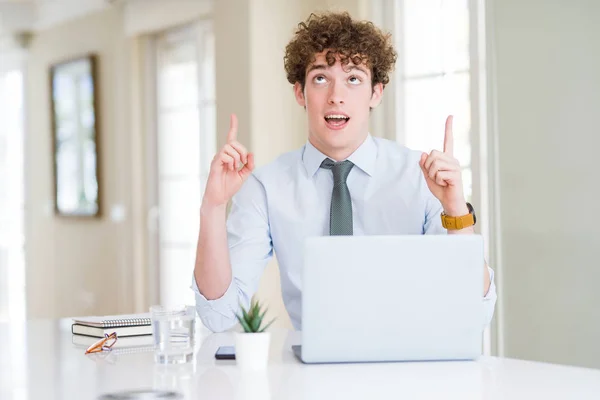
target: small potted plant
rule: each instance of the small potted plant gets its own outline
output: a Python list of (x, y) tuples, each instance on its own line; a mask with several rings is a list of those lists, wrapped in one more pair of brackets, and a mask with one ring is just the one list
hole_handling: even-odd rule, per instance
[(236, 363), (242, 368), (255, 370), (267, 368), (268, 358), (270, 342), (270, 333), (265, 331), (274, 321), (274, 319), (267, 324), (263, 326), (263, 322), (266, 312), (257, 300), (252, 300), (249, 309), (246, 309), (240, 304), (241, 314), (236, 315), (237, 319), (245, 332), (235, 332), (235, 345)]

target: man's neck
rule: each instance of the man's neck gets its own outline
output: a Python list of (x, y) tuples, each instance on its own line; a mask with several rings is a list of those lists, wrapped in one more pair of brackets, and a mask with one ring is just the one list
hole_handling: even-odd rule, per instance
[(367, 137), (366, 136), (357, 142), (353, 144), (343, 148), (329, 148), (324, 146), (320, 143), (309, 136), (309, 142), (318, 150), (329, 158), (336, 162), (346, 160), (351, 155), (363, 144)]

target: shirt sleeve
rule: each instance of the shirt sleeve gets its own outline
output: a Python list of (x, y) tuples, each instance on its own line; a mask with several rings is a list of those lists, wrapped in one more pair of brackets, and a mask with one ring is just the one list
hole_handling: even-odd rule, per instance
[[(423, 228), (423, 234), (447, 234), (447, 230), (442, 227), (441, 220), (441, 215), (443, 208), (438, 200), (434, 196), (429, 193), (426, 197), (425, 216)], [(494, 281), (494, 271), (488, 266), (490, 277), (490, 286), (486, 294), (483, 299), (484, 313), (484, 319), (483, 323), (484, 327), (490, 323), (493, 317), (497, 298), (496, 287)]]
[(495, 306), (497, 298), (496, 287), (494, 281), (494, 272), (489, 266), (488, 268), (490, 276), (490, 286), (483, 300), (484, 308), (484, 322), (483, 320), (484, 327), (490, 324), (494, 314)]
[(195, 294), (197, 312), (204, 325), (213, 332), (221, 332), (231, 328), (237, 323), (236, 315), (239, 311), (240, 304), (247, 308), (253, 295), (257, 291), (259, 283), (265, 267), (273, 254), (273, 250), (269, 224), (266, 194), (264, 187), (255, 176), (251, 175), (237, 194), (233, 197), (231, 210), (227, 220), (227, 234), (229, 253), (232, 271), (232, 280), (226, 292), (218, 299), (208, 300), (200, 292), (193, 275), (191, 287)]
[(434, 197), (426, 186), (425, 187), (427, 193), (425, 199), (425, 215), (423, 227), (423, 234), (446, 234), (447, 230), (442, 226), (441, 219), (441, 215), (443, 208), (441, 204), (438, 199)]

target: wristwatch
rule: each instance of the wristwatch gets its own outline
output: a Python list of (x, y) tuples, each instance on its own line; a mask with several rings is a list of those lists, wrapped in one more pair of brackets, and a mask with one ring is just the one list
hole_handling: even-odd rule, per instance
[(475, 225), (476, 221), (476, 217), (473, 206), (467, 202), (467, 207), (470, 213), (462, 216), (454, 217), (449, 216), (442, 212), (441, 217), (443, 227), (448, 230), (458, 230), (466, 228)]

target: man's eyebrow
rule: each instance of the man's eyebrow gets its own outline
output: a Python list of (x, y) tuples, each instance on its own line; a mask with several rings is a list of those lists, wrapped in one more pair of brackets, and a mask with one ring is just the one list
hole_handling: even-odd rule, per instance
[(347, 67), (348, 72), (349, 71), (353, 70), (357, 70), (362, 72), (366, 74), (367, 74), (367, 71), (365, 69), (358, 65), (351, 65)]
[[(368, 74), (366, 70), (362, 67), (358, 65), (346, 65), (348, 66), (344, 66), (344, 68), (345, 72), (349, 72), (353, 70), (357, 70), (365, 74)], [(325, 70), (329, 67), (327, 65), (320, 63), (319, 64), (315, 64), (309, 67), (307, 71), (307, 74), (314, 70)]]
[(314, 70), (323, 70), (327, 69), (327, 66), (324, 64), (314, 64), (308, 68), (307, 73), (307, 74)]

